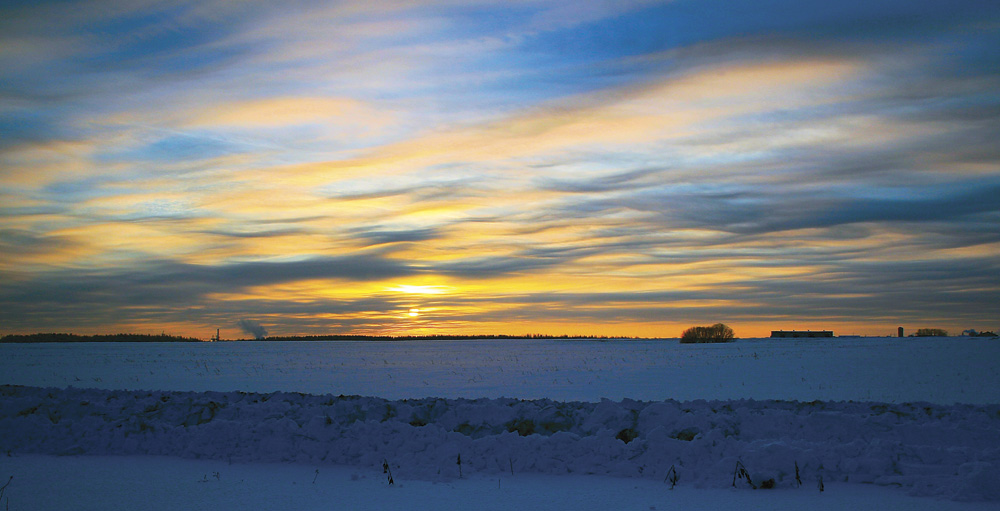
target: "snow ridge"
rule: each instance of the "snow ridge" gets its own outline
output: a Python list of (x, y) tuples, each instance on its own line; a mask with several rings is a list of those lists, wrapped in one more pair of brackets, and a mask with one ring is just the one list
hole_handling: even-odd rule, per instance
[(380, 467), (387, 460), (396, 479), (445, 480), (474, 473), (571, 473), (666, 479), (673, 466), (681, 485), (708, 487), (749, 486), (745, 479), (733, 479), (738, 460), (746, 467), (755, 486), (772, 479), (776, 488), (809, 487), (844, 481), (903, 487), (914, 495), (973, 501), (1000, 501), (1000, 405), (937, 405), (926, 403), (815, 402), (734, 400), (726, 401), (602, 401), (598, 403), (505, 399), (441, 399), (389, 400), (373, 397), (272, 393), (145, 391), (0, 386), (0, 449), (9, 453), (116, 455), (163, 455), (242, 462), (326, 463)]

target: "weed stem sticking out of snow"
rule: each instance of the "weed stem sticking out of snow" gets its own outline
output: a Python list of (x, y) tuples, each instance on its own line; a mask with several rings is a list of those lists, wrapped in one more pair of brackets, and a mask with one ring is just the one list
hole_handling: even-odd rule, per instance
[(390, 466), (385, 458), (383, 461), (383, 473), (387, 475), (387, 481), (390, 486), (394, 485), (394, 481), (392, 476)]
[(9, 486), (12, 482), (13, 476), (10, 476), (6, 484), (0, 487), (0, 502), (5, 503), (5, 509), (9, 510), (9, 495), (6, 495), (6, 491)]
[(736, 487), (736, 481), (739, 477), (739, 479), (745, 479), (752, 489), (757, 489), (757, 487), (752, 481), (749, 473), (741, 461), (737, 460), (736, 465), (734, 470), (734, 474), (732, 484), (733, 487)]
[(670, 481), (671, 485), (670, 489), (673, 490), (675, 486), (679, 479), (679, 476), (673, 464), (668, 471), (665, 478), (664, 482)]

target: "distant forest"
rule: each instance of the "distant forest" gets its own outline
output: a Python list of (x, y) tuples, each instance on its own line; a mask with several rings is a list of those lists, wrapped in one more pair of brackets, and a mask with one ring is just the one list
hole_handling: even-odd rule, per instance
[(596, 340), (619, 339), (629, 339), (630, 337), (584, 336), (530, 334), (521, 335), (486, 334), (484, 335), (425, 335), (391, 336), (351, 335), (335, 335), (268, 337), (258, 340), (279, 341), (319, 341), (342, 340), (372, 340), (395, 341), (424, 340), (492, 340), (515, 339), (589, 339)]
[[(514, 339), (592, 339), (596, 340), (617, 339), (628, 339), (629, 337), (583, 336), (527, 334), (529, 335), (444, 335), (398, 336), (346, 335), (288, 336), (277, 336), (258, 339), (244, 339), (224, 340), (220, 342), (234, 342), (251, 340), (282, 341), (351, 341), (362, 340), (385, 341), (436, 340), (491, 340)], [(201, 339), (163, 334), (157, 335), (136, 334), (82, 335), (63, 333), (37, 333), (35, 334), (13, 334), (0, 337), (0, 343), (41, 343), (64, 342), (206, 342)]]
[(0, 343), (41, 343), (64, 342), (202, 342), (202, 339), (162, 334), (157, 335), (135, 334), (127, 334), (123, 333), (106, 335), (80, 335), (65, 333), (37, 333), (28, 335), (16, 334), (7, 335), (0, 338)]

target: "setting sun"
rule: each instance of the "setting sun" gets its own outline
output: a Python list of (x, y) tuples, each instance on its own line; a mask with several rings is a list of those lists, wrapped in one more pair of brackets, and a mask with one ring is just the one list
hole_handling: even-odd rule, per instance
[(418, 317), (420, 312), (419, 309), (415, 308), (411, 308), (408, 312), (408, 316), (413, 317)]

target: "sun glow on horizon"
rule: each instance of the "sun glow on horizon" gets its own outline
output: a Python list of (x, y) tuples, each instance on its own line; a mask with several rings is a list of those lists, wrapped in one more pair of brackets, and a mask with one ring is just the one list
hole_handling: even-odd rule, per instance
[(450, 288), (446, 286), (436, 285), (398, 285), (388, 289), (392, 291), (409, 294), (434, 295), (445, 294)]

